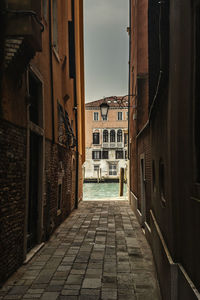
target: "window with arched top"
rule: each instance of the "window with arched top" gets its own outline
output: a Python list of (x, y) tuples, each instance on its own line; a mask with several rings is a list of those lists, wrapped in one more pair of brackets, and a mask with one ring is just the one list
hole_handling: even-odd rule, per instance
[(115, 142), (115, 130), (111, 130), (110, 133), (110, 142)]
[(103, 142), (106, 142), (104, 143), (108, 142), (108, 130), (104, 130), (103, 133)]
[(94, 132), (93, 135), (93, 144), (99, 144), (100, 140), (100, 137), (99, 132)]
[(117, 142), (122, 142), (122, 131), (120, 128), (117, 132)]

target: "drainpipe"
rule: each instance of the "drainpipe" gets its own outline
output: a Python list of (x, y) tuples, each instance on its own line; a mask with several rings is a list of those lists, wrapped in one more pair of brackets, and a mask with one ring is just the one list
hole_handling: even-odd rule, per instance
[(74, 38), (73, 36), (74, 42), (73, 40), (74, 46), (74, 86), (74, 103), (75, 119), (76, 137), (76, 174), (75, 193), (75, 209), (78, 209), (78, 201), (79, 191), (78, 187), (79, 183), (79, 148), (78, 129), (78, 120), (77, 101), (77, 94), (76, 75), (76, 61), (75, 42), (75, 26), (74, 22), (75, 18), (75, 13), (74, 0), (72, 0), (72, 22), (73, 30)]
[(130, 89), (131, 71), (131, 34), (132, 30), (131, 25), (131, 6), (132, 2), (133, 1), (129, 0), (129, 35), (129, 71), (128, 88), (128, 123), (128, 154), (129, 168), (129, 173), (128, 178), (129, 178), (128, 182), (129, 188), (129, 202), (131, 205), (131, 199), (130, 195), (131, 187), (131, 178), (130, 161), (130, 96), (131, 92)]
[(51, 96), (52, 114), (52, 142), (54, 145), (55, 141), (55, 126), (54, 109), (54, 84), (53, 69), (52, 52), (52, 22), (51, 24), (52, 16), (52, 0), (49, 0), (49, 49), (50, 67), (50, 80)]
[(76, 175), (75, 192), (75, 209), (78, 209), (78, 196), (79, 189), (78, 191), (79, 177), (79, 154), (78, 147), (79, 143), (78, 136), (78, 120), (77, 103), (76, 85), (76, 76), (74, 79), (74, 102), (75, 118), (76, 136)]

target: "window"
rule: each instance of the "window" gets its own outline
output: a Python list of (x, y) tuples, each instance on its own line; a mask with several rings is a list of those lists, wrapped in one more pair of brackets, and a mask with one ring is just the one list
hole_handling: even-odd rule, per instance
[(57, 8), (57, 0), (53, 0), (53, 45), (56, 49), (57, 51), (58, 49), (58, 23)]
[(109, 175), (117, 175), (117, 165), (115, 164), (109, 164)]
[(99, 165), (94, 165), (94, 171), (97, 171), (98, 173), (99, 169)]
[(103, 133), (103, 142), (106, 143), (108, 142), (108, 130), (104, 130)]
[(128, 112), (126, 112), (126, 120), (128, 120)]
[(128, 134), (126, 132), (124, 135), (124, 144), (127, 145), (128, 143)]
[(117, 142), (122, 142), (122, 131), (120, 128), (117, 132)]
[(125, 158), (127, 161), (128, 156), (127, 153), (127, 149), (125, 152)]
[(102, 120), (105, 121), (107, 120), (107, 114), (106, 116), (102, 116)]
[(117, 150), (116, 153), (116, 159), (123, 159), (123, 150)]
[(118, 112), (118, 120), (123, 120), (123, 116), (122, 112)]
[(115, 142), (115, 130), (111, 130), (110, 133), (110, 142)]
[(101, 159), (101, 151), (92, 151), (92, 159)]
[(94, 121), (98, 121), (99, 119), (99, 113), (98, 112), (94, 112)]
[(93, 135), (93, 144), (99, 144), (99, 132), (94, 132)]
[(108, 151), (104, 150), (103, 152), (102, 150), (102, 159), (108, 159), (109, 158), (108, 155)]

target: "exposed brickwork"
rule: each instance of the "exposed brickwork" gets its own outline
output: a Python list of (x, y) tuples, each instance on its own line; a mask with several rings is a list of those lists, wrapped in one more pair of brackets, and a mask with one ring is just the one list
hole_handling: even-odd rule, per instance
[(25, 206), (26, 174), (26, 131), (23, 129), (12, 125), (5, 121), (1, 120), (0, 125), (0, 147), (1, 151), (0, 170), (1, 185), (0, 194), (0, 216), (1, 214), (0, 223), (0, 282), (4, 280), (22, 264), (23, 260), (24, 225), (25, 215)]
[(130, 176), (130, 186), (131, 192), (137, 195), (137, 171), (136, 154), (137, 156), (136, 149), (136, 143), (134, 142), (133, 141), (130, 145)]
[[(138, 199), (139, 210), (141, 208), (141, 194), (140, 171), (140, 155), (144, 153), (146, 179), (145, 190), (148, 204), (150, 201), (150, 189), (151, 167), (149, 137), (147, 136), (147, 132), (142, 132), (143, 128), (147, 124), (148, 120), (149, 93), (148, 78), (148, 17), (147, 19), (148, 11), (148, 2), (142, 0), (137, 3), (133, 2), (130, 8), (132, 17), (131, 28), (131, 41), (134, 46), (131, 48), (130, 71), (130, 94), (137, 94), (137, 98), (131, 96), (130, 102), (131, 106), (130, 113), (130, 153), (130, 176), (131, 178), (130, 183), (131, 191)], [(140, 133), (139, 137), (136, 136)]]
[[(72, 151), (65, 148), (56, 144), (53, 145), (50, 141), (46, 140), (45, 146), (46, 150), (45, 156), (46, 160), (45, 166), (46, 196), (46, 201), (44, 209), (44, 216), (45, 220), (44, 222), (45, 226), (44, 230), (46, 239), (48, 238), (52, 232), (66, 217), (71, 212), (74, 207), (75, 197), (74, 192), (74, 188), (72, 188), (73, 180), (75, 173), (75, 167), (73, 171), (72, 160), (73, 162), (72, 156), (76, 157)], [(60, 179), (62, 182), (62, 194), (61, 209), (61, 213), (57, 215), (58, 197), (58, 183)]]
[[(0, 212), (1, 216), (0, 229), (0, 282), (4, 282), (6, 278), (10, 275), (23, 263), (24, 257), (24, 238), (25, 210), (26, 188), (26, 130), (15, 126), (1, 120), (0, 135), (1, 158), (0, 165), (1, 188), (0, 193), (1, 208)], [(45, 155), (46, 159), (45, 165), (44, 212), (44, 240), (48, 239), (51, 234), (54, 230), (70, 213), (73, 210), (75, 201), (75, 172), (76, 168), (75, 161), (75, 154), (74, 152), (56, 144), (53, 145), (49, 140), (46, 140), (45, 147), (46, 151)], [(57, 213), (58, 187), (59, 178), (62, 178), (62, 190), (61, 213)], [(79, 191), (81, 196), (82, 190)]]
[[(144, 154), (145, 162), (145, 181), (146, 179), (145, 186), (145, 197), (146, 215), (146, 219), (149, 224), (150, 220), (150, 216), (151, 200), (151, 179), (152, 175), (151, 150), (150, 144), (149, 127), (147, 130), (146, 129), (138, 140), (138, 166), (137, 170), (138, 182), (138, 191), (142, 190), (141, 189), (141, 185), (140, 176), (141, 176), (140, 171), (140, 160), (139, 158), (141, 154)], [(140, 209), (141, 207), (141, 195), (139, 191), (138, 196), (138, 202)]]

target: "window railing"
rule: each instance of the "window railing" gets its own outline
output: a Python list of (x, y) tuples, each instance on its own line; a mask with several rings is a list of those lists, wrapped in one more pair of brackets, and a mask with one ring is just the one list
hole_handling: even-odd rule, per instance
[(124, 147), (123, 142), (105, 142), (107, 143), (103, 142), (102, 147), (105, 148), (123, 148)]

